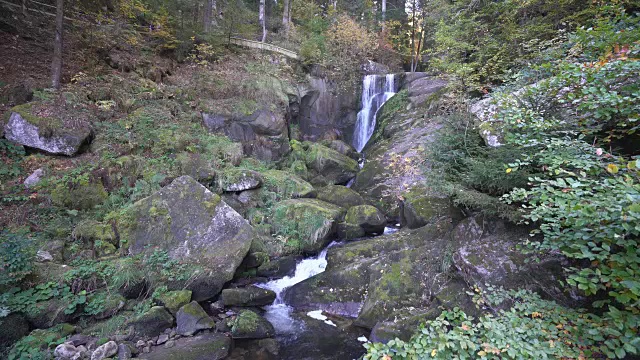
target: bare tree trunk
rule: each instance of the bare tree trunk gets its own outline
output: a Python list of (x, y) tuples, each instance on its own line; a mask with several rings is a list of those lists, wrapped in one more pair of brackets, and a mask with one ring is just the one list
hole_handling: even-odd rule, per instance
[(334, 0), (333, 2), (333, 6), (334, 10), (337, 10), (337, 0)]
[(206, 3), (204, 11), (204, 23), (203, 25), (205, 33), (209, 33), (211, 29), (211, 22), (213, 7), (213, 0), (206, 0)]
[(413, 63), (413, 65), (412, 72), (416, 72), (420, 57), (421, 46), (423, 42), (424, 32), (424, 26), (422, 30), (421, 28), (420, 38), (415, 56), (415, 60)]
[(212, 4), (211, 9), (212, 14), (211, 21), (211, 25), (213, 26), (217, 26), (218, 24), (218, 18), (219, 14), (217, 8), (217, 1), (215, 0), (211, 0)]
[(54, 46), (54, 50), (52, 64), (52, 88), (59, 89), (61, 84), (62, 62), (63, 34), (63, 29), (64, 11), (63, 13), (64, 0), (56, 0), (56, 24)]
[(411, 47), (410, 45), (411, 53), (411, 70), (415, 69), (414, 62), (415, 41), (416, 23), (415, 25), (416, 19), (416, 0), (412, 0), (412, 20), (411, 41)]
[(382, 6), (381, 10), (382, 20), (382, 30), (386, 29), (385, 28), (386, 15), (387, 7), (387, 2), (386, 0), (382, 0)]
[(289, 19), (290, 5), (290, 1), (288, 0), (283, 0), (283, 13), (282, 22), (285, 33), (289, 33)]
[(259, 17), (259, 21), (263, 31), (261, 41), (264, 42), (266, 41), (267, 32), (266, 27), (266, 0), (260, 0)]

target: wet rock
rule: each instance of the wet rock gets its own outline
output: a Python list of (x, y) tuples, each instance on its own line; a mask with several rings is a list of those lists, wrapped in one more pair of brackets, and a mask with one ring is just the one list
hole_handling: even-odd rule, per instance
[(316, 198), (323, 201), (348, 209), (354, 206), (365, 205), (366, 203), (362, 196), (352, 189), (339, 185), (330, 185), (318, 190)]
[(174, 180), (171, 184), (152, 195), (135, 203), (117, 216), (115, 223), (121, 238), (127, 241), (121, 243), (121, 248), (132, 254), (147, 252), (157, 249), (166, 250), (171, 258), (201, 267), (200, 271), (187, 282), (176, 284), (169, 289), (185, 288), (192, 291), (192, 300), (203, 301), (217, 295), (224, 284), (232, 279), (238, 267), (248, 252), (254, 237), (254, 230), (245, 219), (209, 190), (190, 177), (184, 176)]
[(271, 337), (275, 335), (275, 331), (271, 323), (251, 310), (241, 310), (238, 314), (229, 324), (231, 328), (231, 334), (234, 339), (259, 339)]
[(188, 290), (177, 290), (175, 291), (170, 291), (162, 294), (155, 298), (155, 300), (170, 311), (174, 316), (180, 308), (187, 304), (191, 302), (192, 291)]
[(45, 151), (52, 154), (60, 154), (70, 156), (75, 155), (80, 149), (82, 145), (88, 142), (92, 138), (92, 133), (88, 125), (84, 124), (76, 128), (66, 126), (64, 122), (57, 119), (47, 119), (34, 116), (30, 114), (30, 103), (14, 108), (9, 120), (4, 128), (5, 137), (9, 140), (25, 146)]
[(173, 326), (174, 320), (172, 315), (162, 306), (153, 306), (150, 310), (128, 322), (128, 325), (133, 326), (134, 335), (141, 337), (152, 337), (161, 334), (164, 330)]
[(223, 191), (230, 192), (235, 192), (253, 189), (260, 187), (264, 180), (262, 174), (252, 170), (237, 168), (230, 168), (220, 173), (218, 177), (218, 185)]
[(270, 260), (269, 262), (262, 265), (256, 270), (256, 275), (260, 277), (275, 278), (279, 278), (291, 275), (295, 272), (295, 270), (297, 263), (297, 258), (293, 256), (286, 256), (281, 258)]
[(400, 209), (400, 224), (411, 229), (415, 229), (424, 226), (435, 219), (443, 216), (458, 220), (462, 217), (461, 211), (456, 208), (450, 198), (421, 187), (415, 187), (403, 194), (403, 199)]
[[(140, 355), (139, 359), (152, 360), (173, 360), (177, 359), (184, 360), (220, 360), (225, 358), (229, 353), (232, 346), (232, 340), (224, 335), (216, 333), (209, 333), (168, 342), (162, 347), (154, 348), (152, 352)], [(171, 342), (174, 346), (168, 346)]]
[(44, 178), (45, 173), (44, 169), (40, 168), (36, 170), (28, 177), (27, 177), (23, 183), (26, 188), (31, 188), (37, 185), (42, 179), (43, 176)]
[(294, 230), (298, 235), (302, 252), (309, 253), (318, 252), (326, 246), (337, 229), (337, 224), (344, 215), (345, 210), (335, 205), (314, 199), (294, 199), (277, 203), (273, 209), (273, 215), (271, 219), (273, 227), (276, 232), (287, 233), (292, 233)]
[(366, 235), (365, 231), (360, 225), (343, 222), (338, 224), (337, 235), (338, 239), (351, 240), (361, 238)]
[(380, 234), (383, 232), (387, 222), (385, 216), (376, 208), (370, 205), (358, 205), (350, 208), (347, 212), (345, 218), (345, 223), (360, 226), (366, 234), (371, 234), (375, 233)]
[(240, 288), (224, 289), (220, 295), (224, 305), (228, 307), (233, 306), (263, 306), (272, 304), (276, 297), (276, 295), (273, 291), (252, 286), (244, 288)]
[(93, 352), (91, 356), (91, 360), (102, 360), (110, 357), (118, 353), (118, 344), (114, 341), (110, 341), (100, 346)]
[(177, 328), (177, 334), (184, 336), (190, 336), (201, 330), (215, 328), (215, 323), (213, 319), (208, 316), (208, 315), (197, 302), (193, 301), (192, 302), (180, 308), (176, 314)]
[(305, 143), (304, 145), (306, 152), (305, 158), (307, 167), (319, 174), (330, 184), (345, 184), (354, 177), (359, 170), (358, 162), (334, 150), (317, 143)]

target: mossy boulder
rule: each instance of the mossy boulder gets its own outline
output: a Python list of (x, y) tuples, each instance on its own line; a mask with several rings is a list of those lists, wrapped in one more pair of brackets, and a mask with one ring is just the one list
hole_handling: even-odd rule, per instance
[(277, 259), (273, 259), (266, 263), (261, 265), (256, 271), (256, 275), (260, 277), (275, 278), (281, 278), (287, 276), (293, 275), (297, 264), (297, 258), (294, 256), (285, 256)]
[(295, 174), (286, 171), (274, 170), (270, 170), (263, 172), (264, 180), (263, 189), (276, 193), (279, 199), (302, 198), (314, 197), (315, 191), (312, 185)]
[(241, 310), (235, 318), (231, 320), (228, 324), (231, 328), (231, 334), (234, 339), (259, 339), (272, 337), (276, 334), (272, 324), (261, 316), (250, 310)]
[(274, 291), (253, 286), (242, 288), (236, 288), (224, 289), (221, 294), (221, 300), (225, 306), (263, 306), (272, 304), (276, 297), (276, 295)]
[(358, 224), (354, 224), (343, 222), (338, 224), (337, 237), (342, 240), (351, 240), (361, 238), (365, 236), (366, 234), (365, 230)]
[(85, 181), (77, 184), (70, 185), (66, 184), (58, 184), (51, 193), (51, 198), (54, 204), (71, 209), (84, 210), (88, 210), (92, 209), (96, 206), (101, 204), (107, 199), (108, 194), (101, 182), (91, 181)]
[(357, 161), (360, 156), (356, 150), (352, 146), (341, 140), (328, 140), (320, 142), (324, 145), (336, 151)]
[(82, 240), (90, 244), (96, 241), (100, 241), (106, 243), (110, 243), (114, 245), (118, 245), (118, 238), (111, 224), (106, 224), (93, 220), (86, 220), (79, 223), (74, 229), (72, 235), (75, 240)]
[(360, 205), (349, 208), (345, 217), (345, 223), (359, 226), (368, 234), (378, 233), (379, 234), (383, 232), (387, 222), (384, 214), (375, 207), (370, 205)]
[(359, 170), (357, 161), (332, 149), (317, 143), (304, 143), (305, 153), (305, 158), (307, 167), (323, 177), (330, 184), (345, 184), (350, 180), (354, 178)]
[(453, 219), (458, 220), (462, 217), (461, 211), (456, 208), (449, 197), (436, 193), (426, 188), (420, 187), (416, 187), (402, 194), (403, 199), (400, 209), (400, 219), (401, 225), (414, 229), (424, 226), (435, 219), (439, 217), (445, 216)]
[(232, 339), (220, 333), (211, 333), (207, 334), (203, 334), (193, 337), (185, 337), (174, 341), (175, 345), (172, 347), (154, 347), (151, 353), (137, 355), (138, 358), (146, 360), (173, 360), (177, 359), (184, 360), (221, 360), (227, 358), (232, 347)]
[(172, 259), (197, 266), (200, 270), (188, 284), (188, 289), (193, 291), (193, 300), (203, 301), (218, 294), (225, 283), (233, 278), (236, 270), (248, 252), (254, 237), (254, 230), (244, 218), (213, 193), (190, 177), (184, 176), (174, 180), (171, 184), (150, 196), (137, 202), (125, 209), (109, 215), (116, 225), (121, 241), (121, 249), (133, 254), (145, 253), (157, 249), (165, 250)]
[(127, 322), (127, 325), (133, 327), (134, 334), (139, 337), (151, 337), (156, 336), (162, 333), (167, 329), (173, 327), (174, 319), (172, 315), (162, 306), (155, 306), (143, 314), (136, 317)]
[(76, 124), (75, 122), (68, 122), (52, 117), (46, 118), (37, 116), (33, 114), (33, 102), (13, 107), (12, 113), (7, 123), (4, 127), (5, 137), (9, 140), (25, 146), (38, 149), (53, 154), (59, 154), (72, 156), (79, 152), (82, 146), (90, 142), (92, 136), (92, 132), (88, 123), (84, 122)]
[(180, 308), (187, 304), (191, 302), (192, 291), (188, 290), (176, 290), (174, 291), (169, 291), (161, 294), (154, 299), (157, 302), (162, 305), (174, 315), (177, 313)]
[(101, 311), (93, 316), (97, 319), (100, 320), (109, 318), (115, 315), (121, 310), (123, 309), (126, 304), (126, 300), (123, 296), (118, 293), (114, 292), (104, 292), (102, 293), (97, 293), (93, 294), (88, 297), (88, 302), (95, 301), (101, 302)]
[(179, 176), (186, 175), (190, 176), (200, 182), (206, 184), (211, 183), (216, 176), (216, 172), (211, 163), (205, 157), (200, 154), (196, 154), (185, 152), (177, 154), (176, 156), (177, 171)]
[(319, 189), (316, 198), (323, 201), (348, 209), (354, 206), (365, 205), (366, 203), (362, 196), (360, 194), (353, 190), (344, 186), (338, 185), (331, 185), (323, 188)]
[(229, 168), (221, 172), (218, 176), (218, 185), (221, 190), (227, 192), (235, 192), (253, 189), (260, 187), (264, 180), (262, 174), (256, 171), (239, 168)]
[(327, 245), (337, 228), (337, 223), (343, 218), (345, 211), (343, 208), (315, 199), (294, 199), (280, 202), (274, 206), (271, 220), (274, 230), (279, 234), (293, 238), (301, 243), (299, 247), (302, 252), (307, 253), (314, 253), (319, 251)]
[(72, 314), (66, 314), (64, 310), (67, 310), (68, 302), (63, 300), (60, 298), (53, 298), (48, 300), (39, 302), (29, 308), (25, 313), (26, 317), (33, 328), (38, 328), (42, 329), (51, 327), (55, 325), (71, 321), (78, 318), (81, 311), (81, 309), (76, 309)]
[(215, 328), (215, 321), (210, 317), (208, 315), (196, 301), (193, 301), (181, 307), (176, 314), (177, 329), (176, 330), (179, 335), (186, 336), (190, 336), (201, 330)]

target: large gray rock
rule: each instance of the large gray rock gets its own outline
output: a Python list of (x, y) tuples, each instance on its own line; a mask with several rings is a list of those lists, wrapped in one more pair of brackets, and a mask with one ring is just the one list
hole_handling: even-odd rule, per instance
[(254, 230), (245, 219), (217, 196), (189, 176), (183, 176), (175, 180), (168, 186), (148, 197), (137, 202), (114, 217), (121, 241), (121, 250), (127, 250), (131, 255), (159, 249), (166, 250), (172, 259), (201, 266), (204, 270), (186, 284), (188, 289), (193, 291), (192, 300), (203, 301), (218, 294), (226, 282), (232, 279), (236, 270), (248, 252), (254, 236)]
[(26, 188), (31, 188), (38, 184), (41, 180), (45, 173), (44, 169), (40, 168), (36, 170), (23, 182), (23, 183)]
[(235, 192), (254, 189), (260, 187), (264, 180), (262, 175), (256, 171), (238, 168), (229, 168), (218, 175), (218, 182), (219, 186), (223, 191), (230, 192)]
[(192, 302), (180, 308), (176, 315), (177, 328), (176, 330), (179, 335), (190, 336), (201, 330), (215, 328), (215, 322), (202, 308), (197, 302), (193, 301)]
[(413, 107), (417, 107), (423, 104), (448, 85), (448, 81), (443, 80), (431, 77), (423, 77), (408, 84), (406, 88), (407, 89), (410, 101)]
[(316, 198), (323, 201), (348, 209), (354, 206), (364, 205), (367, 203), (360, 194), (353, 190), (344, 186), (338, 185), (330, 185), (323, 188), (319, 189)]
[(338, 222), (341, 220), (345, 213), (344, 209), (335, 205), (314, 199), (294, 199), (277, 203), (272, 210), (273, 214), (271, 219), (274, 230), (278, 233), (287, 236), (292, 236), (300, 242), (300, 250), (305, 253), (313, 253), (318, 252), (326, 246), (336, 231)]
[(165, 347), (154, 347), (151, 353), (138, 355), (140, 359), (151, 360), (222, 360), (228, 356), (232, 346), (232, 339), (220, 333), (211, 333), (207, 334), (203, 334), (193, 337), (187, 337), (175, 340), (175, 345), (169, 348)]
[(110, 341), (100, 346), (95, 350), (93, 352), (91, 356), (91, 360), (102, 360), (110, 357), (117, 354), (118, 350), (118, 344), (114, 341)]
[(455, 207), (451, 199), (435, 192), (427, 187), (417, 186), (403, 193), (403, 199), (400, 205), (400, 221), (401, 225), (413, 229), (419, 228), (440, 217), (448, 217), (455, 220), (459, 220), (462, 216), (462, 212)]
[(81, 146), (88, 142), (91, 138), (92, 134), (91, 129), (86, 125), (75, 128), (67, 126), (62, 122), (58, 120), (49, 120), (40, 118), (30, 115), (13, 112), (4, 128), (5, 136), (8, 140), (15, 142), (24, 146), (30, 147), (45, 151), (52, 154), (60, 154), (70, 156), (74, 155), (80, 150)]
[(307, 168), (313, 171), (315, 175), (321, 177), (325, 185), (338, 185), (345, 184), (355, 176), (359, 170), (357, 161), (332, 149), (317, 143), (312, 143), (306, 142), (302, 144), (301, 155), (305, 160)]
[(151, 337), (156, 336), (162, 333), (167, 329), (173, 327), (174, 319), (172, 315), (162, 306), (155, 306), (145, 313), (130, 320), (127, 324), (133, 327), (134, 335), (141, 337)]
[(78, 354), (82, 351), (72, 344), (68, 343), (64, 343), (57, 346), (54, 351), (54, 355), (57, 360), (75, 360), (82, 356)]
[(276, 295), (273, 291), (252, 286), (244, 288), (238, 288), (224, 289), (221, 294), (221, 300), (225, 306), (263, 306), (272, 304), (276, 297)]
[(369, 205), (358, 205), (350, 208), (347, 212), (345, 218), (345, 222), (348, 224), (356, 225), (362, 228), (364, 232), (370, 234), (377, 233), (379, 234), (383, 232), (387, 222), (383, 213), (373, 206)]

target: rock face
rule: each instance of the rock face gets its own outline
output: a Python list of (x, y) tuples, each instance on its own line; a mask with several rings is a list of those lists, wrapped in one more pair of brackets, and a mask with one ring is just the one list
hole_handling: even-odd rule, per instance
[(314, 197), (315, 191), (312, 185), (303, 179), (289, 172), (277, 170), (268, 170), (263, 173), (264, 180), (263, 189), (273, 192), (278, 196), (284, 199), (291, 198), (305, 198)]
[(353, 225), (357, 225), (363, 229), (365, 233), (371, 234), (375, 233), (379, 234), (383, 232), (387, 222), (385, 216), (376, 208), (370, 205), (360, 205), (349, 208), (345, 217), (345, 222)]
[(316, 198), (323, 201), (348, 209), (354, 206), (365, 205), (366, 203), (362, 196), (355, 191), (351, 189), (344, 186), (336, 185), (331, 185), (323, 188), (318, 191)]
[(178, 312), (179, 309), (191, 302), (192, 291), (188, 290), (177, 290), (175, 291), (169, 291), (158, 296), (158, 297), (154, 299), (166, 308), (174, 315)]
[(184, 360), (221, 360), (227, 357), (232, 347), (232, 339), (220, 333), (209, 333), (200, 335), (193, 337), (182, 338), (175, 341), (175, 345), (171, 348), (163, 347), (155, 347), (151, 353), (138, 355), (140, 359), (151, 360), (173, 360), (177, 359)]
[(221, 296), (221, 300), (225, 306), (264, 306), (272, 304), (276, 297), (276, 295), (273, 291), (252, 286), (244, 288), (239, 288), (223, 289)]
[(269, 161), (277, 160), (290, 151), (287, 124), (284, 114), (263, 109), (261, 109), (248, 116), (230, 116), (218, 114), (202, 114), (203, 124), (210, 132), (223, 134), (234, 140), (242, 143), (244, 152), (257, 158), (262, 160)]
[(360, 89), (346, 89), (327, 78), (321, 69), (316, 67), (309, 78), (309, 85), (299, 89), (300, 98), (299, 113), (295, 120), (299, 126), (301, 134), (305, 139), (316, 140), (327, 138), (333, 138), (338, 134), (342, 134), (346, 142), (350, 143), (357, 117)]
[(29, 333), (29, 325), (26, 318), (19, 313), (12, 313), (7, 316), (0, 319), (0, 353), (4, 349), (10, 346), (21, 338)]
[(91, 360), (102, 360), (110, 357), (117, 354), (118, 350), (117, 342), (113, 341), (110, 341), (98, 347), (91, 355)]
[(208, 315), (197, 302), (193, 301), (179, 309), (176, 315), (177, 328), (176, 330), (179, 335), (186, 336), (190, 336), (201, 330), (215, 328), (215, 321), (210, 317)]
[(443, 80), (428, 76), (407, 82), (405, 78), (405, 87), (408, 91), (409, 99), (414, 108), (423, 104), (448, 85), (448, 81)]
[(314, 253), (318, 252), (326, 246), (337, 229), (337, 223), (341, 220), (345, 213), (343, 208), (315, 199), (294, 199), (281, 202), (275, 205), (273, 209), (272, 224), (275, 231), (282, 234), (289, 235), (295, 234), (299, 238), (301, 251), (305, 253)]
[(308, 175), (311, 183), (315, 185), (338, 185), (345, 184), (354, 177), (359, 170), (357, 161), (332, 149), (317, 143), (303, 142), (294, 147), (295, 152), (299, 158), (304, 159), (306, 168), (311, 172)]
[(231, 327), (231, 334), (234, 339), (259, 339), (271, 337), (275, 335), (275, 331), (271, 323), (254, 312), (250, 310), (242, 310), (229, 324)]
[(13, 112), (4, 128), (5, 136), (8, 140), (18, 143), (24, 146), (38, 149), (53, 154), (60, 154), (70, 156), (74, 155), (80, 150), (81, 146), (89, 142), (93, 132), (86, 126), (76, 129), (66, 127), (61, 123), (55, 123), (51, 122), (45, 125), (35, 117)]
[(422, 187), (415, 187), (403, 194), (403, 200), (400, 205), (400, 224), (411, 229), (415, 229), (424, 226), (434, 219), (444, 216), (453, 219), (459, 220), (462, 215), (461, 211), (457, 209), (449, 198), (433, 192), (429, 189)]
[(117, 216), (116, 223), (121, 241), (121, 249), (126, 249), (133, 254), (145, 252), (150, 247), (166, 250), (172, 259), (203, 266), (207, 271), (190, 283), (189, 290), (193, 291), (192, 300), (201, 301), (216, 296), (226, 282), (232, 279), (235, 272), (250, 248), (254, 235), (253, 229), (244, 218), (213, 193), (188, 176), (183, 176), (175, 180), (169, 185), (149, 197), (137, 202)]
[(174, 321), (173, 317), (163, 306), (155, 306), (145, 313), (129, 321), (128, 325), (133, 327), (134, 334), (140, 337), (151, 337), (159, 335), (168, 328), (172, 328)]

